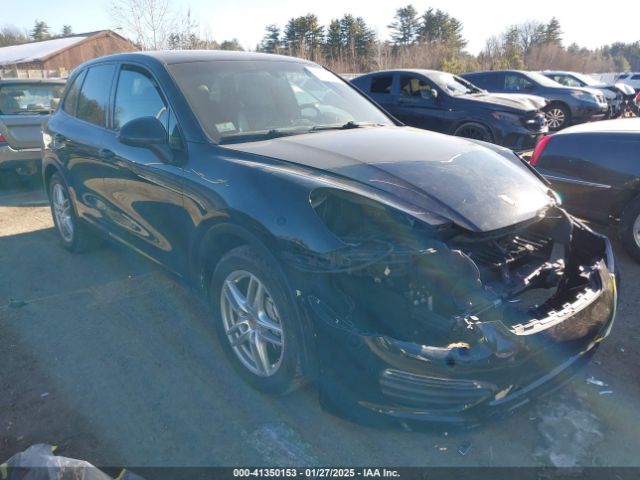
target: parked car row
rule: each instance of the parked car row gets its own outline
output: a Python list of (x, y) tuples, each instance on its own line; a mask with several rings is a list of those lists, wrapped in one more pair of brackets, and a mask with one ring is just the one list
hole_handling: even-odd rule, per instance
[[(616, 267), (609, 241), (566, 213), (541, 175), (510, 150), (473, 139), (463, 139), (402, 125), (350, 84), (312, 62), (282, 56), (236, 52), (173, 52), (132, 53), (100, 58), (80, 66), (71, 77), (58, 108), (45, 123), (42, 137), (43, 177), (60, 243), (72, 252), (87, 250), (105, 239), (121, 243), (190, 281), (211, 304), (211, 324), (229, 361), (249, 384), (263, 392), (282, 394), (315, 380), (323, 406), (359, 422), (406, 425), (427, 422), (477, 423), (479, 419), (515, 409), (563, 382), (592, 356), (612, 328), (617, 304)], [(397, 111), (428, 101), (453, 132), (462, 124), (448, 112), (459, 107), (493, 123), (480, 133), (518, 146), (514, 133), (533, 142), (544, 130), (535, 97), (485, 94), (463, 78), (433, 72), (394, 72), (386, 79), (368, 76), (355, 82), (398, 98)]]

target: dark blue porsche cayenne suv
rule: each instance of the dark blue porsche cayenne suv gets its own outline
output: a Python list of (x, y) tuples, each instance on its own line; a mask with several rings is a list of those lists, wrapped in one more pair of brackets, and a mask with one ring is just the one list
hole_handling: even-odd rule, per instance
[(43, 174), (59, 239), (70, 252), (86, 251), (107, 238), (127, 246), (190, 282), (211, 304), (211, 325), (231, 364), (246, 381), (263, 392), (282, 395), (307, 382), (315, 383), (323, 406), (358, 421), (387, 423), (432, 421), (467, 422), (524, 404), (528, 398), (556, 386), (590, 358), (612, 327), (617, 301), (615, 266), (609, 242), (563, 211), (545, 180), (511, 151), (502, 147), (403, 126), (340, 78), (312, 62), (273, 55), (212, 51), (127, 54), (103, 57), (80, 66), (69, 81), (60, 104), (43, 128)]

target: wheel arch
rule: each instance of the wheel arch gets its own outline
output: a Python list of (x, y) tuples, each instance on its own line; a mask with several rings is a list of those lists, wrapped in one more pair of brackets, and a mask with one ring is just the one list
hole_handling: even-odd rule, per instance
[[(452, 129), (452, 135), (457, 136), (457, 132), (464, 126), (472, 125), (479, 126), (485, 128), (488, 132), (490, 136), (489, 142), (491, 143), (495, 142), (496, 135), (492, 127), (488, 124), (480, 120), (472, 119), (474, 120), (464, 119), (457, 123)], [(460, 138), (465, 138), (464, 136)]]

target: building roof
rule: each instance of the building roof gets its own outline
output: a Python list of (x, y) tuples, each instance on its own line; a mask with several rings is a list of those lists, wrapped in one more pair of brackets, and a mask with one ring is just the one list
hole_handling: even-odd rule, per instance
[(107, 30), (101, 31), (72, 35), (74, 36), (64, 37), (10, 46), (0, 48), (0, 65), (11, 65), (32, 62), (42, 61), (68, 48), (84, 41), (91, 37), (101, 34), (114, 33)]

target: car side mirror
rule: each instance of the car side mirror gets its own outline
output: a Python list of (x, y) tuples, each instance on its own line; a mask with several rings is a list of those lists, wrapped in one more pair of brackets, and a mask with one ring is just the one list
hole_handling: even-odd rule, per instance
[(118, 136), (118, 140), (123, 144), (135, 147), (149, 148), (154, 145), (168, 144), (167, 133), (162, 123), (155, 117), (149, 116), (134, 119), (123, 125)]
[(156, 118), (152, 116), (146, 116), (133, 119), (122, 126), (118, 135), (118, 139), (122, 144), (134, 147), (151, 149), (164, 163), (174, 163), (174, 155), (168, 143), (168, 134), (163, 124)]

